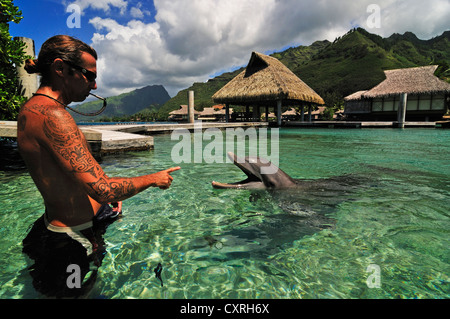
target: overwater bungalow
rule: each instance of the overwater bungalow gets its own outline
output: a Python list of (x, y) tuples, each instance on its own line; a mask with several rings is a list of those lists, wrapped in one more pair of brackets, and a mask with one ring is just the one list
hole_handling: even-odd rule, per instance
[[(188, 119), (188, 105), (180, 105), (180, 108), (177, 110), (172, 111), (169, 113), (169, 117), (168, 120), (171, 121), (187, 121)], [(201, 113), (199, 112), (194, 110), (194, 114), (195, 118), (198, 118), (198, 115)]]
[(295, 121), (299, 120), (300, 116), (300, 115), (295, 108), (291, 107), (291, 108), (282, 113), (282, 120), (285, 121)]
[[(226, 113), (225, 110), (224, 105), (217, 105), (210, 107), (205, 107), (200, 113), (199, 111), (198, 120), (207, 121), (225, 121), (225, 117)], [(234, 113), (232, 109), (229, 110), (230, 114)]]
[(221, 103), (226, 105), (226, 120), (229, 121), (229, 109), (230, 105), (241, 105), (246, 107), (247, 114), (250, 114), (250, 107), (252, 107), (252, 118), (260, 118), (261, 113), (260, 108), (265, 108), (265, 114), (269, 114), (269, 107), (274, 107), (278, 125), (281, 125), (282, 115), (282, 106), (295, 106), (308, 107), (310, 111), (313, 105), (321, 105), (325, 104), (323, 99), (311, 88), (299, 78), (281, 62), (277, 59), (254, 51), (245, 70), (240, 73), (212, 96), (215, 103)]
[[(298, 121), (302, 120), (301, 113), (299, 112), (294, 108), (290, 108), (290, 109), (282, 113), (282, 120), (285, 121)], [(318, 107), (317, 110), (311, 110), (311, 116), (309, 116), (309, 111), (308, 111), (304, 113), (304, 117), (309, 118), (307, 119), (312, 121), (316, 120), (319, 120), (324, 111), (325, 111), (326, 107), (322, 106), (323, 107)]]
[(428, 121), (439, 120), (446, 113), (449, 106), (450, 88), (450, 84), (438, 78), (434, 74), (438, 66), (436, 65), (427, 66), (401, 69), (387, 70), (385, 72), (386, 79), (372, 89), (365, 91), (358, 91), (344, 98), (345, 104), (344, 114), (348, 119), (371, 120), (387, 120), (394, 121), (398, 119), (401, 96), (406, 100), (406, 107), (405, 118), (409, 121)]

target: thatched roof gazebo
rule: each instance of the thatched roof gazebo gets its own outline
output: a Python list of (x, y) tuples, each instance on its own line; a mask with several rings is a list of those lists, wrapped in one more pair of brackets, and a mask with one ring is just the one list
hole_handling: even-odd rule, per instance
[(312, 89), (300, 79), (282, 63), (277, 59), (257, 52), (253, 52), (246, 69), (229, 82), (212, 96), (213, 102), (225, 104), (228, 111), (230, 104), (250, 106), (256, 107), (259, 112), (259, 106), (266, 106), (266, 114), (268, 114), (268, 106), (274, 106), (277, 114), (278, 125), (281, 125), (281, 105), (306, 105), (310, 106), (314, 104), (325, 104), (323, 99)]

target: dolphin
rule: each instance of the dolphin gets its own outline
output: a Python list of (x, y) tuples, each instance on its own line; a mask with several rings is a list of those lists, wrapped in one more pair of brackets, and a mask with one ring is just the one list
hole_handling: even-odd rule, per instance
[(234, 165), (241, 169), (248, 177), (240, 182), (226, 183), (212, 181), (212, 187), (219, 189), (231, 188), (248, 189), (296, 189), (311, 190), (315, 189), (328, 190), (336, 190), (344, 188), (347, 186), (356, 186), (361, 184), (361, 179), (350, 175), (320, 179), (294, 179), (282, 170), (267, 160), (259, 157), (250, 156), (245, 158), (239, 157), (232, 152), (228, 152), (228, 157), (232, 160)]
[[(214, 181), (212, 183), (212, 187), (221, 189), (228, 188), (258, 189), (275, 188), (289, 188), (296, 187), (297, 185), (296, 181), (283, 171), (265, 159), (264, 160), (258, 157), (247, 157), (243, 158), (239, 157), (232, 152), (228, 152), (228, 156), (238, 168), (239, 168), (247, 175), (247, 179), (233, 183), (222, 183)], [(273, 173), (271, 174), (264, 174), (264, 168)]]
[[(217, 189), (236, 189), (267, 190), (272, 197), (278, 201), (279, 205), (284, 211), (303, 216), (319, 212), (329, 213), (341, 202), (351, 198), (352, 194), (362, 186), (364, 179), (359, 176), (349, 175), (318, 179), (295, 179), (290, 176), (272, 163), (259, 157), (239, 157), (229, 151), (228, 156), (238, 168), (246, 174), (247, 178), (241, 181), (229, 183), (225, 183), (213, 181), (212, 186)], [(269, 174), (264, 174), (262, 169), (270, 167)]]

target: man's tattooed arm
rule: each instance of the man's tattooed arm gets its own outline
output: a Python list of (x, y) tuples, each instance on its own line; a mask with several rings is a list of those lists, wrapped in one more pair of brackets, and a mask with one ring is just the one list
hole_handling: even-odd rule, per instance
[(88, 184), (96, 194), (103, 194), (101, 202), (107, 202), (120, 201), (130, 197), (138, 193), (132, 180), (128, 178), (109, 178), (109, 180), (105, 178), (101, 178), (96, 181)]

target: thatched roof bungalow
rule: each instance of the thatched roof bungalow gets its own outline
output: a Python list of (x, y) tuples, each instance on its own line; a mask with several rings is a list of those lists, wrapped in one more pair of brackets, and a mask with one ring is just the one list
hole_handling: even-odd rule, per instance
[(396, 96), (403, 93), (407, 93), (409, 95), (450, 93), (450, 84), (438, 78), (434, 74), (438, 66), (437, 65), (400, 69), (388, 70), (384, 71), (386, 78), (385, 80), (362, 95), (366, 98), (378, 98)]
[[(282, 116), (283, 120), (288, 121), (297, 121), (301, 119), (301, 113), (298, 113), (295, 108), (290, 108), (290, 109), (282, 113)], [(318, 107), (317, 110), (311, 110), (311, 120), (318, 120), (322, 114), (323, 114), (326, 109), (326, 107), (322, 106), (323, 107)], [(309, 116), (309, 112), (306, 112), (306, 114), (304, 114)]]
[(364, 98), (364, 94), (368, 91), (366, 90), (361, 90), (363, 91), (358, 91), (344, 98), (345, 107), (344, 114), (369, 114), (371, 111), (371, 106), (372, 104), (370, 99)]
[(266, 106), (266, 114), (268, 114), (267, 107), (272, 106), (276, 107), (278, 122), (281, 125), (281, 105), (306, 105), (318, 104), (323, 105), (324, 101), (320, 96), (282, 63), (277, 59), (254, 51), (245, 70), (240, 73), (212, 96), (214, 102), (226, 104), (227, 109), (230, 104), (251, 106), (255, 107)]
[[(204, 121), (220, 121), (225, 119), (225, 115), (226, 115), (225, 109), (223, 109), (223, 106), (215, 105), (217, 106), (209, 107), (205, 107), (198, 115), (198, 119)], [(229, 110), (230, 114), (234, 113), (232, 109)]]
[(358, 91), (344, 98), (344, 101), (350, 101), (359, 100), (363, 98), (364, 93), (368, 92), (366, 91), (368, 90), (360, 90), (362, 91)]
[[(187, 121), (188, 119), (188, 105), (180, 105), (180, 108), (177, 110), (171, 111), (169, 114), (169, 120), (172, 121)], [(201, 113), (195, 110), (194, 111), (194, 116), (196, 116), (196, 117)]]
[(392, 119), (396, 117), (399, 112), (400, 95), (407, 97), (406, 108), (406, 115), (411, 119), (422, 119), (429, 120), (435, 118), (440, 118), (446, 113), (448, 106), (448, 100), (450, 92), (450, 84), (438, 78), (434, 74), (438, 66), (436, 65), (392, 70), (385, 70), (386, 79), (372, 89), (365, 91), (360, 91), (348, 96), (344, 99), (345, 103), (345, 115), (350, 116), (359, 117), (363, 116), (368, 119)]

